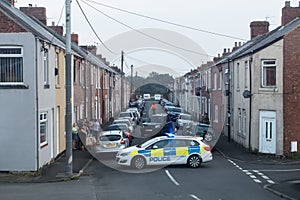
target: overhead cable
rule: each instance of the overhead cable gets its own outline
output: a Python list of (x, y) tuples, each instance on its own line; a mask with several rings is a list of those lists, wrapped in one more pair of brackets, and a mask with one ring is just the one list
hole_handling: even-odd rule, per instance
[(119, 55), (119, 54), (114, 52), (105, 45), (105, 44), (100, 38), (91, 24), (82, 8), (78, 1), (79, 0), (76, 0), (77, 3), (81, 11), (89, 25), (93, 32), (101, 43), (105, 48), (106, 49), (111, 53), (115, 55)]
[(93, 1), (94, 0), (85, 0), (105, 7), (106, 7), (123, 12), (131, 14), (137, 16), (153, 20), (168, 24), (192, 30), (206, 33), (228, 38), (241, 40), (243, 41), (247, 41), (246, 39), (237, 37), (224, 34), (214, 32), (189, 26), (172, 22), (165, 20), (149, 16), (137, 13), (123, 9), (115, 7), (105, 4)]
[[(130, 26), (110, 16), (96, 8), (91, 5), (83, 0), (81, 0), (81, 1), (89, 6), (99, 12), (103, 15), (120, 24), (134, 31), (147, 37), (157, 41), (164, 44), (175, 48), (180, 49), (187, 52), (203, 56), (216, 57), (207, 54), (201, 53), (191, 50), (177, 46), (162, 40), (150, 35), (145, 33)], [(79, 0), (75, 0), (77, 1)]]

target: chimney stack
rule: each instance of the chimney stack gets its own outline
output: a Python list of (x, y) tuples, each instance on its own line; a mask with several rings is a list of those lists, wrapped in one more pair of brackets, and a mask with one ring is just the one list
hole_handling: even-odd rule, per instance
[(40, 21), (45, 25), (47, 25), (46, 8), (42, 7), (32, 7), (32, 5), (29, 7), (21, 7), (20, 10), (29, 16), (30, 16), (34, 17)]
[(72, 33), (71, 36), (71, 41), (77, 44), (77, 46), (79, 42), (78, 41), (78, 34), (76, 34)]
[(286, 1), (285, 3), (285, 7), (283, 8), (282, 9), (281, 25), (282, 23), (283, 27), (285, 25), (294, 19), (298, 17), (300, 17), (300, 1), (299, 3), (299, 7), (291, 7), (290, 5), (290, 1)]
[(269, 32), (269, 22), (267, 21), (254, 21), (250, 23), (250, 27), (251, 33), (250, 32), (251, 38), (252, 39), (257, 36), (260, 35), (262, 35)]
[(52, 21), (52, 25), (51, 26), (47, 26), (50, 28), (60, 35), (61, 36), (63, 36), (63, 26), (56, 26), (54, 21), (53, 23)]

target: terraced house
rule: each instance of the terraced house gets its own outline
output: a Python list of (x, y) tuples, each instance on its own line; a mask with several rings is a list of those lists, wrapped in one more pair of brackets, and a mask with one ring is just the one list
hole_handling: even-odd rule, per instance
[[(65, 150), (65, 48), (65, 39), (63, 35), (63, 27), (53, 26), (47, 27), (46, 8), (38, 7), (15, 8), (13, 0), (0, 1), (0, 104), (1, 108), (0, 119), (1, 136), (0, 144), (3, 149), (0, 154), (0, 171), (35, 171), (49, 162)], [(72, 106), (73, 112), (73, 122), (81, 118), (94, 119), (105, 121), (118, 114), (113, 103), (113, 96), (120, 84), (113, 81), (119, 79), (120, 73), (116, 68), (112, 69), (105, 60), (78, 46), (78, 37), (72, 34), (72, 71), (73, 81), (72, 90), (73, 102)], [(106, 78), (108, 86), (106, 93), (112, 95), (102, 95), (105, 87), (99, 83)], [(105, 103), (110, 114), (105, 117), (101, 114), (105, 112)]]
[[(230, 51), (224, 51), (223, 55), (215, 60), (214, 64), (210, 68), (212, 92), (212, 101), (210, 110), (212, 119), (211, 123), (219, 133), (218, 129), (216, 116), (220, 115), (226, 118), (223, 128), (221, 132), (250, 150), (256, 152), (281, 156), (286, 155), (290, 155), (294, 152), (299, 152), (300, 148), (300, 129), (299, 131), (300, 116), (299, 112), (300, 108), (299, 94), (300, 76), (300, 6), (292, 8), (288, 0), (282, 10), (282, 25), (269, 32), (269, 23), (266, 21), (253, 21), (250, 25), (250, 31), (251, 39), (242, 45), (237, 45)], [(224, 83), (224, 90), (220, 84), (222, 79)], [(205, 72), (199, 68), (199, 74)]]

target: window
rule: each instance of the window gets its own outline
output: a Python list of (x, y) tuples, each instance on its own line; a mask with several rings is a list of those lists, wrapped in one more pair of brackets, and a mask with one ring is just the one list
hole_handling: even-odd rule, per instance
[(59, 86), (60, 85), (60, 81), (59, 66), (59, 54), (57, 51), (55, 54), (55, 66), (56, 74), (55, 74), (56, 79), (55, 82), (56, 80), (56, 85)]
[(0, 83), (10, 83), (23, 82), (23, 49), (20, 47), (0, 47)]
[(49, 85), (49, 56), (48, 49), (44, 48), (44, 55), (43, 59), (44, 69), (44, 83), (45, 85)]
[(94, 85), (94, 66), (91, 66), (90, 71), (91, 69), (90, 73), (91, 72), (90, 80), (91, 78), (90, 83), (92, 85)]
[(85, 86), (85, 65), (83, 64), (82, 66), (81, 63), (79, 63), (80, 75), (80, 84), (83, 86)]
[(245, 72), (244, 83), (244, 87), (247, 88), (248, 88), (248, 69), (249, 71), (248, 63), (249, 62), (245, 61)]
[(215, 71), (213, 78), (214, 76), (214, 81), (213, 79), (214, 83), (213, 89), (216, 90), (217, 88), (217, 73)]
[(247, 133), (246, 129), (247, 121), (246, 111), (244, 108), (243, 111), (242, 116), (243, 114), (242, 118), (243, 116), (243, 121), (242, 126), (243, 124), (242, 131), (243, 135), (246, 135), (246, 131)]
[(222, 88), (223, 81), (222, 74), (223, 73), (219, 73), (219, 90), (223, 89)]
[(241, 110), (242, 109), (238, 108), (238, 133), (241, 134), (242, 130), (242, 115)]
[(214, 122), (218, 122), (219, 113), (218, 109), (218, 105), (214, 105)]
[(236, 81), (237, 79), (237, 85), (236, 83), (237, 87), (237, 90), (239, 90), (240, 86), (240, 76), (239, 78), (240, 70), (240, 65), (241, 64), (237, 63), (237, 70), (236, 74), (237, 72), (236, 78), (237, 76)]
[(47, 113), (45, 112), (46, 113), (41, 113), (40, 116), (40, 146), (42, 147), (46, 145), (47, 145), (47, 134), (48, 136), (47, 131), (48, 133), (47, 128)]
[(262, 87), (272, 87), (276, 86), (276, 64), (275, 60), (263, 60), (262, 63)]

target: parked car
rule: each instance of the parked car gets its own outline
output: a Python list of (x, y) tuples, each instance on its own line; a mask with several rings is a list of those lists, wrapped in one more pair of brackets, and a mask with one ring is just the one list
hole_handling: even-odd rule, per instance
[(167, 115), (163, 113), (161, 114), (157, 114), (149, 116), (143, 123), (141, 127), (141, 132), (142, 136), (155, 136), (160, 135), (160, 134), (166, 123)]
[(119, 151), (116, 156), (116, 160), (119, 165), (130, 166), (137, 169), (142, 169), (148, 165), (159, 165), (182, 164), (186, 164), (190, 167), (195, 168), (200, 166), (202, 162), (207, 162), (212, 160), (213, 158), (211, 151), (210, 146), (202, 142), (199, 137), (183, 136), (179, 136), (173, 135), (171, 136), (164, 136), (153, 138), (140, 145), (133, 146)]
[(176, 124), (180, 127), (185, 126), (192, 123), (193, 121), (193, 116), (189, 114), (185, 113), (180, 113), (176, 122)]
[(133, 126), (134, 125), (136, 124), (134, 114), (131, 112), (120, 112), (118, 119), (119, 118), (126, 118), (130, 120)]
[(202, 137), (207, 143), (211, 142), (215, 136), (213, 131), (211, 125), (202, 123), (197, 123), (193, 125), (193, 135)]
[(132, 134), (133, 130), (133, 126), (129, 119), (125, 118), (119, 118), (121, 119), (117, 119), (112, 122), (112, 124), (125, 124), (123, 123), (127, 124), (129, 129)]
[(97, 143), (94, 147), (94, 153), (102, 153), (113, 152), (117, 152), (122, 149), (129, 147), (129, 140), (127, 136), (123, 131), (119, 130), (114, 130), (116, 131), (104, 131), (100, 134), (98, 138)]
[(167, 113), (170, 117), (170, 118), (173, 122), (177, 122), (176, 121), (181, 113), (183, 113), (183, 109), (179, 107), (169, 107)]
[(108, 130), (111, 131), (116, 131), (114, 130), (122, 131), (126, 134), (129, 140), (129, 143), (131, 146), (133, 138), (132, 133), (129, 128), (127, 124), (123, 123), (123, 124), (121, 123), (119, 124), (113, 124), (109, 126)]

